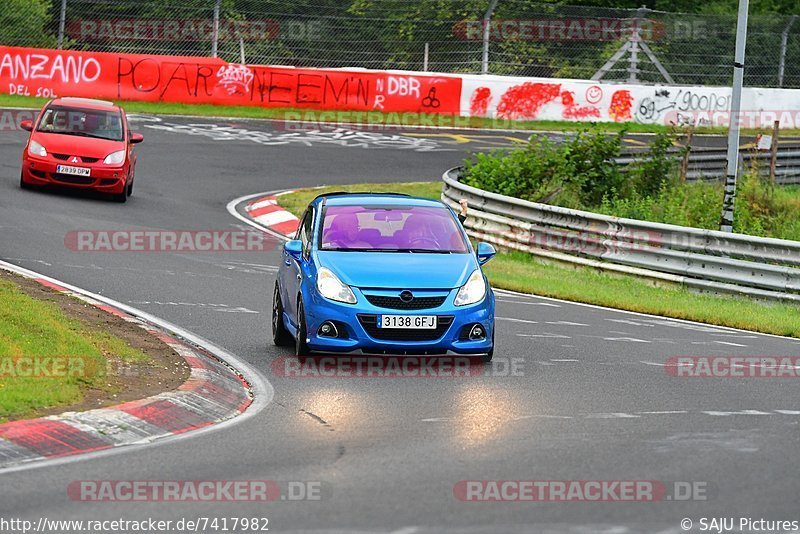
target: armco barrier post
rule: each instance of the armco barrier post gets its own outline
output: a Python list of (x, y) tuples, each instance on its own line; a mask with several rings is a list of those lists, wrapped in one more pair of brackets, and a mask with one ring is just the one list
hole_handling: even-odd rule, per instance
[(57, 48), (62, 50), (63, 44), (65, 32), (65, 24), (67, 5), (67, 0), (62, 0), (61, 3), (59, 25)]
[(218, 57), (219, 24), (220, 8), (221, 0), (215, 0), (213, 15), (212, 45), (212, 50), (211, 54), (214, 58)]
[(776, 177), (776, 172), (778, 148), (778, 139), (780, 128), (780, 121), (776, 120), (774, 123), (772, 140), (770, 150), (770, 165), (769, 176), (770, 184), (774, 185)]
[(484, 27), (483, 28), (483, 41), (482, 64), (482, 74), (488, 74), (489, 66), (489, 52), (490, 32), (490, 28), (492, 16), (498, 2), (498, 0), (492, 0), (487, 10), (483, 20)]
[(747, 29), (749, 0), (739, 0), (739, 4), (734, 64), (734, 71), (731, 106), (731, 118), (729, 130), (727, 153), (727, 165), (720, 230), (724, 232), (733, 232), (734, 206), (736, 193), (738, 165), (740, 156), (739, 148), (742, 91), (744, 71), (745, 52), (747, 37)]

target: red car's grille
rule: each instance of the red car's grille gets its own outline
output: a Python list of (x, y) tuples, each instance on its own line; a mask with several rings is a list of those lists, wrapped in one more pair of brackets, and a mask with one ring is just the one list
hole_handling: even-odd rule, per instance
[(52, 156), (57, 159), (63, 161), (68, 161), (72, 159), (70, 158), (77, 157), (81, 163), (95, 163), (99, 161), (99, 158), (95, 158), (82, 156), (72, 156), (67, 154), (63, 154), (53, 153)]

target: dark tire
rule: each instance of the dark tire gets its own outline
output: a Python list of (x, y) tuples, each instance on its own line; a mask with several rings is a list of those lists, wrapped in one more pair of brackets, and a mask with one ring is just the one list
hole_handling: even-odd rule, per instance
[(131, 179), (128, 184), (127, 189), (127, 196), (130, 197), (133, 195), (133, 186), (134, 184), (133, 179)]
[(307, 333), (307, 328), (304, 309), (302, 299), (302, 297), (298, 297), (297, 308), (297, 320), (298, 324), (297, 333), (295, 340), (295, 354), (298, 358), (303, 359), (309, 355), (309, 349), (306, 341)]
[(494, 333), (493, 331), (492, 343), (492, 347), (488, 352), (487, 354), (481, 356), (481, 361), (484, 363), (489, 363), (491, 362), (493, 358), (494, 348)]
[(292, 338), (285, 326), (283, 322), (283, 316), (284, 310), (280, 296), (278, 283), (276, 281), (273, 299), (272, 322), (272, 327), (273, 343), (277, 346), (290, 346), (292, 343)]
[(122, 193), (117, 194), (113, 194), (112, 197), (113, 200), (118, 203), (126, 203), (128, 198), (128, 188), (126, 187), (123, 191)]
[(24, 190), (29, 190), (33, 189), (33, 186), (25, 182), (24, 179), (23, 175), (21, 172), (20, 179), (20, 188)]

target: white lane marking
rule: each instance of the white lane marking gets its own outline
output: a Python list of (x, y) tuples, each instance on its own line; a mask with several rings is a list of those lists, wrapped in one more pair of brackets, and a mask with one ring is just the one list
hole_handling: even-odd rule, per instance
[(575, 359), (552, 359), (549, 361), (556, 362), (578, 362), (581, 360)]
[(612, 413), (594, 413), (586, 415), (586, 418), (591, 419), (618, 419), (637, 418), (641, 417), (638, 415), (630, 414), (622, 412), (614, 412)]
[[(708, 327), (709, 325), (694, 321), (672, 318), (667, 318), (657, 315), (618, 309), (593, 304), (583, 303), (548, 297), (528, 294), (502, 289), (494, 289), (494, 292), (504, 295), (522, 297), (526, 297), (530, 299), (538, 299), (552, 302), (556, 302), (566, 306), (570, 305), (626, 315), (684, 324), (697, 326)], [(731, 332), (736, 332), (774, 338), (800, 345), (800, 339), (772, 334), (750, 331), (742, 329), (715, 325), (718, 333)], [(655, 326), (653, 325), (643, 325), (646, 326)]]
[(524, 415), (513, 417), (511, 420), (516, 421), (534, 418), (559, 419), (575, 419), (571, 416), (555, 415), (547, 415), (531, 414), (529, 415)]
[(536, 321), (521, 319), (504, 317), (500, 317), (496, 316), (495, 319), (498, 320), (502, 320), (512, 322), (530, 324), (538, 324), (538, 321)]
[(615, 319), (605, 318), (606, 322), (607, 321), (635, 326), (644, 327), (649, 327), (653, 328), (656, 325), (642, 323), (640, 322), (624, 319)]
[(47, 266), (52, 266), (53, 264), (47, 262), (42, 260), (23, 258), (5, 258), (5, 260), (10, 262), (12, 261), (25, 262), (38, 263)]
[(652, 341), (629, 337), (604, 337), (603, 339), (607, 341), (620, 342), (643, 343), (647, 343), (648, 345)]
[(555, 364), (550, 362), (542, 361), (538, 361), (535, 363), (537, 363), (544, 366), (554, 366)]
[(766, 416), (773, 415), (772, 413), (755, 410), (742, 410), (740, 411), (703, 411), (702, 413), (708, 415), (717, 416), (721, 416), (725, 417), (735, 415), (753, 415)]
[[(576, 415), (554, 414), (524, 414), (513, 416), (508, 420), (512, 421), (521, 421), (534, 418), (572, 420), (577, 419), (604, 420), (618, 420), (643, 419), (650, 416), (675, 415), (694, 416), (728, 417), (740, 415), (771, 416), (777, 415), (800, 416), (800, 410), (777, 409), (770, 411), (751, 410), (729, 411), (705, 410), (698, 411), (676, 410), (644, 411), (639, 411), (630, 413), (622, 412), (581, 413)], [(435, 417), (422, 419), (421, 422), (442, 423), (463, 421), (458, 417)]]
[(716, 340), (711, 341), (695, 341), (689, 342), (693, 345), (723, 345), (741, 347), (749, 347), (746, 345), (729, 342), (727, 342)]
[(545, 338), (571, 339), (572, 337), (558, 334), (547, 333), (539, 334), (519, 334), (519, 333), (515, 336), (522, 337)]
[(73, 463), (124, 453), (135, 452), (144, 447), (153, 448), (183, 440), (188, 440), (207, 433), (217, 432), (242, 423), (254, 417), (270, 404), (274, 396), (274, 390), (268, 379), (254, 367), (221, 347), (186, 329), (131, 306), (28, 269), (0, 260), (0, 265), (25, 276), (42, 279), (116, 308), (142, 320), (160, 327), (209, 352), (238, 371), (248, 382), (254, 395), (253, 401), (249, 408), (240, 415), (219, 423), (200, 428), (186, 433), (164, 437), (152, 442), (128, 445), (66, 457), (43, 460), (2, 469), (3, 474), (14, 472)]
[(587, 327), (591, 325), (580, 323), (579, 323), (567, 321), (552, 321), (550, 322), (545, 322), (544, 324), (554, 325), (575, 326), (583, 326)]
[[(533, 306), (554, 307), (558, 308), (559, 306), (554, 304), (541, 302), (531, 302), (517, 301), (502, 299), (497, 299), (498, 302), (504, 303), (515, 304), (519, 304)], [(494, 290), (497, 291), (499, 290)]]
[(651, 411), (635, 412), (636, 414), (641, 415), (663, 415), (682, 414), (686, 414), (690, 412), (679, 410), (674, 410), (672, 411)]
[(210, 303), (171, 302), (153, 301), (129, 301), (130, 304), (139, 305), (170, 306), (196, 307), (205, 308), (209, 308), (214, 311), (232, 313), (242, 313), (259, 314), (260, 312), (255, 310), (251, 310), (243, 307), (232, 307), (226, 304)]

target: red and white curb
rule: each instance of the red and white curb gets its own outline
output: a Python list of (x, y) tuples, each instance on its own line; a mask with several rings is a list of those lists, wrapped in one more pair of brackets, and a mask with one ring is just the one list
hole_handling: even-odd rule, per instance
[[(112, 449), (127, 445), (143, 444), (180, 435), (230, 421), (240, 415), (257, 402), (260, 411), (272, 398), (272, 388), (260, 374), (250, 371), (247, 365), (204, 340), (145, 313), (0, 260), (0, 268), (25, 276), (59, 292), (73, 296), (136, 325), (156, 336), (182, 356), (191, 368), (190, 378), (176, 390), (111, 407), (0, 424), (0, 471), (38, 461)], [(248, 368), (247, 379), (237, 369)]]
[(294, 191), (287, 191), (274, 195), (261, 197), (249, 202), (244, 208), (248, 216), (264, 227), (274, 232), (286, 237), (292, 237), (296, 232), (299, 225), (299, 219), (291, 213), (278, 205), (278, 197), (283, 194), (290, 193)]

